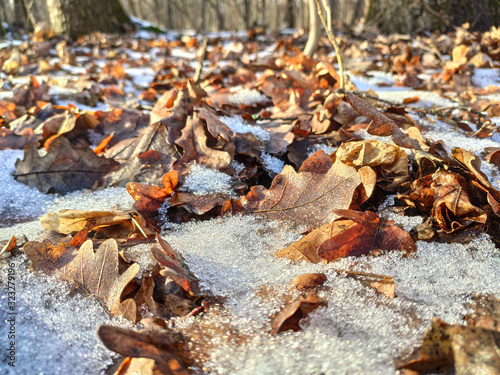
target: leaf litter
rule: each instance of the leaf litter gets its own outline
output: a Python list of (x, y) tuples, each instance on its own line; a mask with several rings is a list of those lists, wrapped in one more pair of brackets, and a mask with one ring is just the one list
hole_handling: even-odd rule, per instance
[[(463, 372), (475, 363), (469, 347), (457, 345), (471, 331), (462, 328), (473, 296), (499, 294), (498, 218), (499, 205), (493, 177), (499, 176), (495, 166), (477, 163), (485, 147), (499, 146), (495, 139), (496, 126), (480, 110), (494, 114), (494, 104), (475, 100), (496, 90), (468, 85), (463, 76), (466, 45), (441, 45), (441, 53), (453, 55), (440, 74), (415, 75), (423, 69), (404, 40), (386, 40), (370, 51), (346, 43), (347, 57), (378, 61), (386, 43), (394, 46), (390, 80), (385, 72), (352, 72), (352, 82), (369, 93), (346, 92), (343, 100), (334, 93), (338, 76), (324, 56), (319, 64), (283, 44), (255, 55), (242, 41), (232, 41), (244, 58), (225, 68), (210, 45), (211, 66), (198, 87), (185, 81), (195, 71), (187, 59), (193, 59), (197, 38), (153, 38), (151, 34), (141, 32), (117, 45), (115, 36), (106, 36), (98, 56), (82, 55), (76, 60), (69, 45), (58, 45), (59, 58), (64, 67), (68, 82), (50, 81), (28, 76), (12, 79), (2, 88), (11, 102), (1, 120), (12, 131), (0, 133), (6, 142), (31, 144), (32, 159), (49, 160), (55, 148), (70, 142), (72, 153), (84, 149), (106, 162), (90, 167), (57, 170), (18, 170), (14, 174), (36, 176), (31, 185), (56, 195), (43, 194), (12, 179), (15, 159), (24, 157), (22, 151), (4, 150), (3, 208), (5, 219), (0, 234), (5, 241), (24, 232), (30, 240), (23, 250), (34, 263), (71, 271), (71, 259), (80, 261), (82, 273), (66, 272), (83, 289), (75, 294), (64, 281), (31, 273), (20, 246), (14, 246), (7, 257), (19, 261), (20, 305), (27, 318), (21, 322), (27, 338), (49, 337), (41, 347), (20, 341), (20, 358), (37, 358), (37, 371), (47, 368), (58, 373), (100, 373), (111, 365), (110, 354), (97, 340), (96, 329), (104, 345), (126, 357), (117, 373), (133, 368), (164, 373), (392, 373), (409, 361), (411, 353), (429, 338), (423, 333), (436, 316), (446, 322), (444, 333), (452, 337), (454, 354), (424, 363), (436, 372), (443, 361)], [(52, 245), (34, 242), (44, 228), (34, 219), (45, 214), (64, 215), (62, 209), (82, 210), (85, 226), (72, 229), (70, 236), (47, 232)], [(340, 234), (331, 230), (311, 248), (308, 261), (278, 257), (279, 252), (314, 235), (323, 226), (340, 227)], [(88, 211), (100, 211), (116, 219), (118, 212), (131, 212), (125, 184), (135, 201), (135, 213), (109, 225), (96, 221)], [(132, 323), (140, 320), (139, 331), (128, 329), (130, 322), (115, 328), (104, 308), (119, 313), (124, 304)], [(139, 62), (100, 54), (117, 46), (128, 56), (142, 56)], [(32, 322), (43, 318), (58, 326), (42, 333)], [(297, 288), (298, 275), (325, 275), (316, 280)], [(390, 83), (428, 89), (424, 91), (376, 87)], [(76, 76), (96, 70), (101, 74), (84, 83)], [(482, 42), (486, 51), (497, 37), (493, 29)], [(88, 310), (89, 321), (74, 316), (74, 307)], [(72, 187), (71, 169), (87, 180)], [(471, 83), (483, 82), (486, 71), (477, 69)], [(59, 180), (41, 184), (44, 174), (60, 174)], [(29, 373), (34, 362), (23, 360), (19, 371)], [(147, 53), (161, 45), (170, 55)], [(486, 58), (476, 55), (469, 63), (477, 67)], [(470, 36), (468, 43), (481, 43), (461, 27), (457, 32)], [(257, 75), (244, 66), (267, 67)], [(110, 247), (113, 263), (102, 262)], [(165, 228), (156, 241), (151, 234), (160, 227)], [(439, 96), (433, 92), (437, 81), (444, 89)], [(1, 59), (17, 58), (8, 48)], [(473, 339), (484, 345), (488, 332)], [(24, 72), (25, 67), (12, 65), (13, 73)], [(64, 355), (67, 346), (75, 348), (74, 355)], [(96, 42), (91, 35), (77, 43)], [(71, 192), (82, 187), (103, 190)], [(96, 272), (97, 259), (106, 273)], [(338, 253), (369, 256), (337, 257)], [(357, 76), (353, 73), (381, 78), (376, 80)], [(480, 352), (491, 353), (491, 344)]]

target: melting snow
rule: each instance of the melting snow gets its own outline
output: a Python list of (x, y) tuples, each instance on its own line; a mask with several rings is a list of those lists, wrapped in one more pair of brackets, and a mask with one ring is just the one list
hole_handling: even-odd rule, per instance
[[(0, 261), (0, 320), (0, 334), (2, 349), (2, 361), (0, 367), (4, 375), (25, 374), (73, 374), (78, 375), (99, 374), (112, 364), (112, 357), (116, 356), (102, 345), (95, 331), (102, 324), (120, 324), (116, 319), (112, 319), (94, 298), (78, 294), (74, 295), (69, 284), (54, 277), (37, 276), (28, 270), (29, 261), (23, 256)], [(7, 341), (9, 326), (6, 321), (13, 316), (7, 308), (7, 286), (5, 276), (11, 263), (15, 272), (16, 306), (15, 310), (16, 350), (16, 367), (12, 368), (5, 363), (5, 353), (8, 347)]]
[[(184, 255), (191, 269), (200, 279), (205, 288), (227, 298), (224, 304), (228, 314), (208, 314), (208, 327), (222, 327), (221, 331), (208, 332), (213, 349), (204, 365), (212, 374), (319, 374), (351, 373), (396, 374), (393, 359), (407, 355), (420, 343), (421, 335), (433, 317), (440, 317), (450, 323), (463, 323), (464, 304), (473, 293), (500, 293), (500, 255), (485, 235), (466, 246), (457, 244), (419, 243), (416, 257), (406, 258), (395, 252), (376, 258), (347, 258), (329, 265), (300, 262), (293, 264), (285, 259), (277, 259), (273, 254), (297, 238), (282, 223), (260, 221), (251, 216), (219, 219), (177, 226), (174, 231), (165, 233), (172, 245)], [(290, 292), (289, 284), (296, 275), (310, 272), (325, 272), (328, 278), (325, 289), (320, 293), (328, 302), (328, 306), (318, 309), (301, 322), (303, 332), (286, 332), (275, 337), (270, 334), (270, 317), (283, 306), (283, 295)], [(355, 281), (338, 275), (335, 269), (349, 269), (393, 276), (395, 281), (397, 298), (389, 299)], [(196, 319), (175, 322), (181, 326), (197, 325)], [(242, 345), (229, 333), (230, 329), (245, 338)], [(202, 349), (193, 341), (190, 348), (195, 354)], [(262, 296), (263, 287), (272, 291)]]
[(271, 139), (270, 134), (265, 130), (257, 126), (251, 125), (246, 122), (243, 118), (239, 116), (233, 117), (221, 117), (220, 120), (224, 123), (235, 133), (245, 133), (249, 132), (253, 134), (257, 138), (264, 141)]
[(235, 86), (230, 89), (231, 92), (233, 92), (228, 98), (233, 104), (240, 105), (238, 104), (250, 106), (259, 103), (269, 102), (269, 98), (263, 94), (259, 91), (255, 89), (242, 88), (241, 86)]
[(228, 175), (217, 170), (211, 169), (205, 166), (198, 164), (193, 164), (189, 169), (189, 173), (185, 178), (182, 188), (197, 195), (204, 195), (220, 193), (224, 193), (230, 195), (232, 194), (231, 187), (231, 176)]
[(265, 169), (275, 173), (278, 174), (282, 171), (285, 165), (285, 163), (281, 160), (269, 154), (262, 150), (261, 154), (261, 158), (263, 165)]

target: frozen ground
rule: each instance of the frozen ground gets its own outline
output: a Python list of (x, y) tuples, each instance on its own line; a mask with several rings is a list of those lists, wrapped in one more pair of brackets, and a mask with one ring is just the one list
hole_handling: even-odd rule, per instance
[[(204, 288), (227, 298), (224, 315), (210, 313), (204, 318), (211, 326), (223, 328), (205, 332), (211, 343), (209, 352), (195, 341), (191, 345), (194, 353), (207, 356), (203, 366), (212, 374), (347, 374), (395, 374), (393, 359), (407, 355), (419, 344), (422, 333), (433, 317), (439, 317), (450, 323), (463, 323), (465, 304), (474, 293), (500, 294), (500, 255), (486, 235), (467, 245), (427, 243), (419, 242), (416, 257), (404, 258), (395, 253), (375, 258), (349, 258), (327, 265), (317, 265), (300, 262), (296, 264), (274, 257), (275, 252), (300, 237), (281, 223), (261, 221), (253, 217), (235, 217), (173, 226), (163, 234), (184, 257)], [(95, 300), (88, 296), (72, 295), (64, 282), (29, 272), (24, 258), (16, 258), (13, 266), (16, 272), (17, 367), (14, 371), (1, 361), (0, 368), (5, 374), (100, 374), (111, 362), (111, 353), (101, 345), (95, 334), (96, 327), (111, 320)], [(43, 194), (15, 181), (11, 175), (16, 159), (22, 157), (22, 151), (0, 151), (0, 240), (24, 234), (32, 241), (42, 230), (37, 218), (45, 213), (65, 208), (88, 210), (126, 208), (134, 202), (124, 189), (116, 188), (93, 192), (78, 192), (62, 197)], [(270, 316), (281, 308), (286, 295), (295, 295), (288, 285), (295, 276), (308, 272), (324, 272), (329, 279), (320, 293), (329, 303), (309, 315), (302, 323), (303, 332), (286, 332), (277, 336), (270, 335)], [(355, 281), (338, 275), (336, 269), (349, 269), (392, 276), (396, 286), (396, 299), (389, 299)], [(219, 172), (194, 167), (187, 179), (190, 190), (201, 194), (229, 189), (230, 180)], [(485, 146), (500, 146), (497, 141), (469, 139), (456, 130), (438, 126), (424, 136), (443, 140), (448, 147), (461, 146), (479, 154)], [(388, 81), (388, 77), (378, 77), (358, 89), (372, 88), (382, 98), (395, 101), (414, 96), (435, 105), (451, 105), (448, 101), (433, 94), (407, 89), (390, 90), (376, 86), (378, 80)], [(0, 260), (0, 320), (7, 320), (5, 276), (11, 260)], [(383, 213), (408, 230), (420, 223), (422, 218), (403, 218), (389, 212)], [(239, 120), (223, 119), (236, 132), (250, 131), (249, 125)], [(269, 169), (279, 173), (283, 165), (263, 152), (262, 156)], [(199, 317), (175, 321), (177, 327), (197, 326)], [(6, 349), (7, 325), (0, 325), (0, 346)], [(269, 135), (258, 128), (253, 133), (263, 141)], [(485, 166), (490, 177), (497, 177), (498, 171), (492, 166)], [(135, 70), (136, 84), (143, 85), (142, 72)], [(230, 327), (241, 341), (227, 333)], [(482, 77), (491, 77), (493, 73), (481, 71)], [(251, 101), (262, 100), (252, 93)], [(240, 102), (245, 99), (236, 95), (235, 100)]]

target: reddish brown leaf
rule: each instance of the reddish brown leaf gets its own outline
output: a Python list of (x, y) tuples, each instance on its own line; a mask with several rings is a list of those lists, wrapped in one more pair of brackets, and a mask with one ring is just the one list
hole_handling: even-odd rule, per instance
[(380, 250), (398, 250), (406, 252), (407, 254), (416, 251), (416, 246), (410, 235), (402, 229), (394, 225), (392, 221), (382, 219), (372, 212), (360, 212), (349, 210), (335, 210), (335, 212), (340, 218), (336, 220), (347, 219), (352, 220), (356, 224), (330, 238), (322, 243), (317, 250), (318, 256), (326, 260), (331, 261), (340, 257), (368, 255)]
[(103, 325), (98, 328), (98, 336), (107, 348), (124, 356), (135, 358), (149, 358), (153, 359), (161, 374), (182, 375), (189, 375), (191, 372), (187, 370), (187, 366), (184, 362), (183, 357), (187, 357), (188, 350), (184, 348), (184, 339), (182, 335), (173, 332), (169, 330), (147, 330), (137, 331), (130, 329)]
[(316, 296), (308, 295), (306, 297), (302, 297), (285, 306), (273, 319), (271, 324), (272, 332), (275, 335), (281, 332), (289, 330), (297, 331), (301, 330), (299, 322), (311, 312), (321, 306), (326, 306), (325, 302), (321, 300)]
[(174, 282), (182, 287), (183, 289), (191, 294), (200, 295), (201, 291), (199, 287), (199, 280), (190, 272), (181, 255), (174, 250), (167, 241), (164, 240), (157, 234), (157, 240), (161, 248), (157, 246), (152, 246), (152, 254), (159, 263), (165, 267), (162, 271), (167, 276), (171, 277)]

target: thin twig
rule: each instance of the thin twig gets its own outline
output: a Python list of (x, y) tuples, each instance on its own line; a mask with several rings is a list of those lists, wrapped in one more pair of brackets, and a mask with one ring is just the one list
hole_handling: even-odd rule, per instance
[(203, 39), (202, 46), (200, 52), (200, 54), (198, 60), (198, 64), (197, 68), (193, 77), (194, 83), (196, 84), (198, 83), (200, 79), (203, 66), (203, 63), (206, 57), (208, 41), (208, 38), (205, 36)]
[(345, 87), (344, 73), (343, 64), (343, 60), (341, 54), (340, 48), (332, 33), (331, 29), (329, 29), (326, 21), (324, 16), (320, 0), (316, 0), (318, 14), (319, 14), (321, 21), (327, 33), (328, 38), (330, 42), (334, 47), (339, 68), (339, 77), (340, 79), (339, 86), (342, 91)]
[[(410, 111), (441, 117), (445, 117), (439, 113), (448, 110), (454, 110), (456, 109), (466, 111), (479, 117), (479, 118), (484, 117), (484, 114), (471, 108), (464, 106), (447, 106), (443, 107), (432, 108), (418, 107), (404, 107)], [(386, 106), (396, 107), (400, 107), (404, 104), (400, 103), (397, 103), (382, 99), (372, 95), (362, 92), (351, 90), (342, 90), (338, 89), (336, 93), (342, 94), (349, 93), (357, 96), (362, 98), (369, 99), (373, 100)]]
[(34, 17), (32, 11), (31, 13), (31, 8), (32, 4), (28, 4), (27, 0), (22, 0), (24, 6), (27, 14), (28, 22), (31, 24), (33, 31), (36, 25), (36, 21)]

